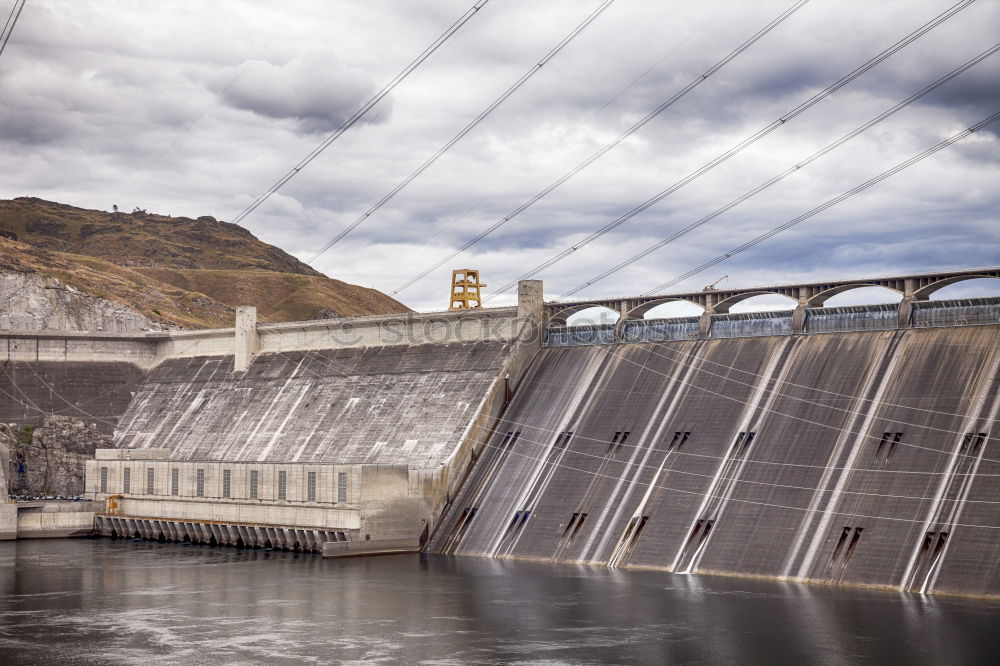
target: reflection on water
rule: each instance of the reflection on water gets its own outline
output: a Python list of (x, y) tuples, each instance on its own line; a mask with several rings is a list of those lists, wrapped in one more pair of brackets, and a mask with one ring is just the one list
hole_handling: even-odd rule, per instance
[(840, 589), (757, 581), (466, 558), (403, 556), (324, 561), (316, 556), (111, 540), (50, 540), (0, 543), (0, 663), (396, 663), (453, 664), (496, 663), (826, 663), (997, 663), (1000, 651), (993, 631), (1000, 616), (1000, 604), (970, 600), (922, 598), (868, 590)]

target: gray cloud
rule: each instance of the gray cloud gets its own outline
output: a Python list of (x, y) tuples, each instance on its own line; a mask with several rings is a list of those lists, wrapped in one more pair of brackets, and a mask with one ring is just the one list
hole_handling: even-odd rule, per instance
[[(305, 132), (329, 132), (337, 128), (372, 96), (376, 90), (376, 84), (362, 71), (349, 69), (333, 61), (332, 54), (311, 53), (279, 65), (255, 60), (245, 65), (238, 79), (221, 94), (223, 102), (235, 108), (253, 112), (265, 118), (280, 120), (289, 119), (297, 121), (298, 127)], [(384, 122), (390, 117), (391, 103), (390, 98), (382, 101), (380, 120)]]

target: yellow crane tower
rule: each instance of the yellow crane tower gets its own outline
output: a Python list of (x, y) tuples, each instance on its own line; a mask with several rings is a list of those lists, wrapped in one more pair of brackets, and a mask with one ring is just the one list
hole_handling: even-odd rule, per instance
[(453, 270), (449, 310), (461, 310), (481, 307), (481, 294), (480, 289), (488, 286), (479, 282), (479, 271), (474, 269), (460, 269)]

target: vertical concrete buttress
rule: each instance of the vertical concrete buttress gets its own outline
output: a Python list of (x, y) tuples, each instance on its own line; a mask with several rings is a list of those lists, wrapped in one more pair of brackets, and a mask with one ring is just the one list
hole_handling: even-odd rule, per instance
[(544, 317), (543, 281), (539, 280), (523, 280), (518, 283), (517, 315), (521, 325), (521, 332), (520, 339), (522, 343), (540, 349), (542, 338), (542, 332), (546, 323)]
[(260, 341), (256, 325), (257, 319), (255, 306), (239, 306), (236, 311), (234, 362), (234, 371), (239, 372), (246, 371), (256, 356), (260, 348)]

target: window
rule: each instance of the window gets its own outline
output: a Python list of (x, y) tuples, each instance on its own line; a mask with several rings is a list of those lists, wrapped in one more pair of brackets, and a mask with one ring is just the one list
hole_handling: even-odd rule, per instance
[(987, 433), (980, 433), (970, 432), (965, 434), (960, 450), (961, 454), (966, 455), (977, 456), (988, 435)]
[(887, 464), (889, 463), (903, 435), (903, 432), (884, 432), (880, 440), (876, 450), (874, 459), (876, 463)]
[(108, 467), (100, 467), (100, 493), (107, 493), (108, 489)]
[(691, 434), (691, 431), (676, 431), (671, 442), (668, 447), (668, 452), (676, 449), (680, 449), (687, 441)]
[(146, 481), (146, 494), (151, 495), (155, 494), (154, 489), (154, 468), (147, 468)]
[(251, 470), (250, 473), (250, 491), (249, 493), (250, 499), (258, 499), (259, 473), (257, 470)]
[(171, 470), (171, 495), (175, 496), (179, 495), (179, 469), (175, 468)]
[(746, 432), (740, 432), (735, 444), (735, 452), (740, 453), (745, 452), (749, 447), (756, 435), (756, 431), (748, 431)]
[(278, 500), (287, 500), (287, 471), (278, 471)]
[(130, 482), (131, 472), (130, 468), (124, 468), (123, 473), (123, 493), (130, 493)]
[(222, 498), (231, 498), (231, 470), (223, 470), (223, 483)]
[(558, 449), (565, 449), (573, 435), (573, 431), (564, 431), (558, 435), (554, 445)]
[(614, 455), (621, 449), (630, 434), (630, 431), (619, 431), (614, 433), (614, 435), (606, 451), (606, 455)]
[(563, 532), (562, 536), (569, 539), (571, 541), (575, 538), (589, 514), (587, 513), (573, 513), (569, 522)]
[(205, 474), (204, 469), (199, 468), (196, 472), (196, 496), (200, 497), (204, 497), (205, 483)]
[(307, 476), (307, 501), (312, 502), (316, 502), (316, 472), (310, 471)]
[(864, 530), (864, 527), (858, 527), (846, 526), (842, 530), (839, 540), (832, 554), (829, 566), (835, 573), (843, 571), (854, 552)]
[[(695, 561), (704, 544), (705, 544), (714, 526), (714, 519), (702, 518), (697, 519), (685, 545), (682, 552), (682, 557), (678, 571), (688, 571), (695, 565)], [(632, 534), (634, 524), (638, 524), (638, 520), (633, 518), (625, 535), (627, 537), (630, 535), (637, 539), (639, 534)]]
[(347, 503), (347, 473), (343, 472), (338, 472), (338, 482), (337, 503)]

